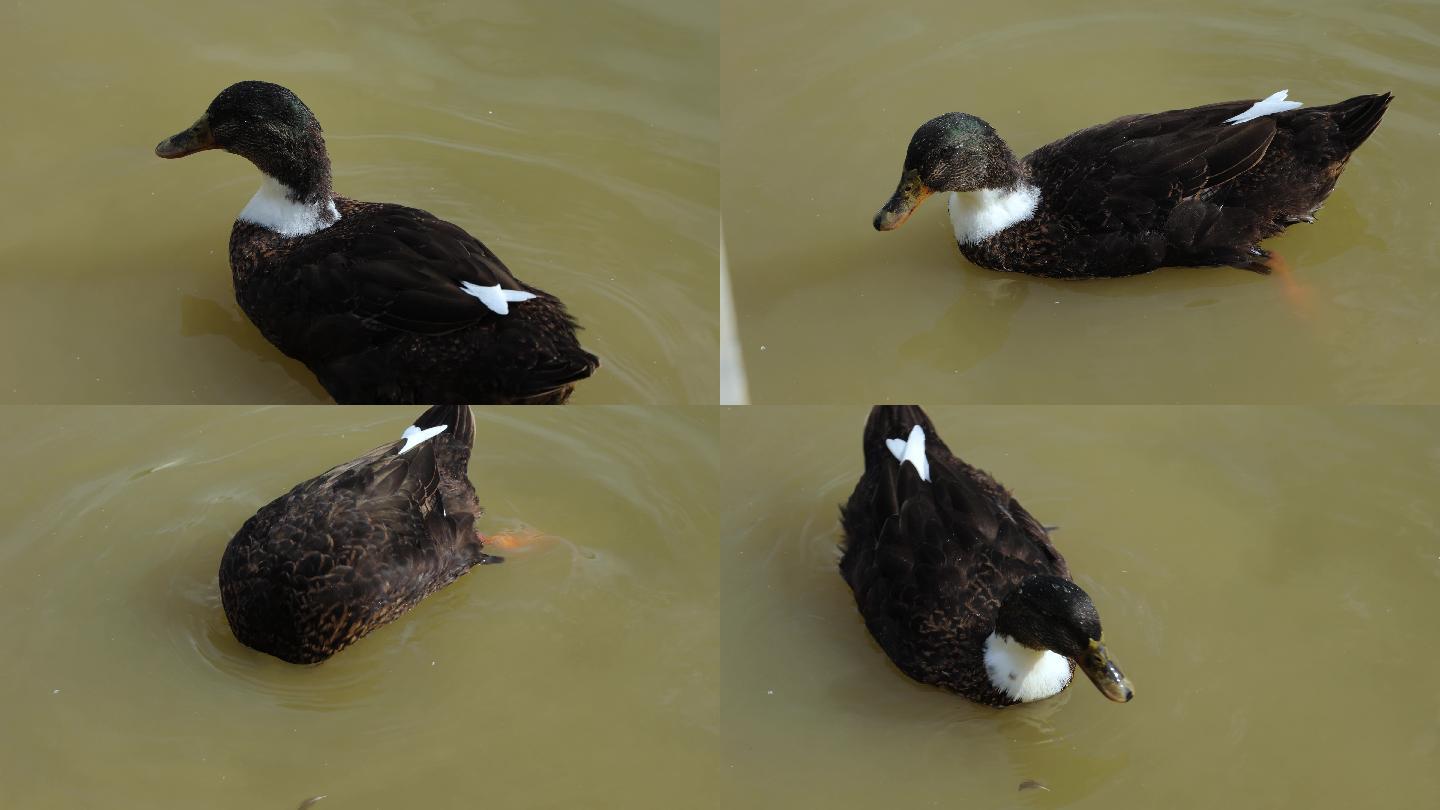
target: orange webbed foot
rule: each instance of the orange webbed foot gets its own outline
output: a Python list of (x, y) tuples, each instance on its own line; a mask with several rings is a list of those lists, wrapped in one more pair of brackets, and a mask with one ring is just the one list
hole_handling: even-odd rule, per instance
[(540, 548), (547, 544), (549, 537), (538, 530), (526, 527), (522, 527), (514, 530), (499, 532), (481, 537), (486, 551), (499, 554), (512, 554), (518, 552), (526, 552)]

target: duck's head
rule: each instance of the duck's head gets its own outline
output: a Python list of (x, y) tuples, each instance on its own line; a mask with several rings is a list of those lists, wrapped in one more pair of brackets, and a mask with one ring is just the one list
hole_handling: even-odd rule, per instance
[(319, 124), (312, 112), (293, 92), (277, 84), (259, 81), (243, 81), (226, 88), (218, 94), (201, 117), (191, 127), (159, 143), (154, 151), (161, 158), (177, 158), (212, 149), (220, 149), (247, 158), (265, 174), (291, 189), (299, 199), (328, 194), (330, 187), (330, 166)]
[[(1033, 576), (1026, 579), (1003, 599), (997, 618), (994, 634), (987, 646), (986, 660), (992, 680), (1003, 691), (1022, 688), (1027, 675), (1035, 679), (1028, 689), (1044, 689), (1045, 669), (1054, 669), (1054, 659), (1048, 659), (1047, 652), (1072, 660), (1106, 697), (1117, 702), (1127, 702), (1134, 696), (1131, 685), (1104, 645), (1099, 614), (1087, 593), (1069, 580), (1051, 576)], [(1063, 680), (1051, 693), (1058, 692), (1068, 681), (1069, 665), (1064, 667)]]
[(942, 115), (927, 121), (916, 130), (909, 144), (899, 185), (890, 199), (875, 217), (874, 228), (885, 231), (899, 227), (930, 194), (944, 191), (964, 192), (1012, 187), (1020, 177), (1019, 164), (1009, 148), (988, 123), (972, 115), (956, 112)]

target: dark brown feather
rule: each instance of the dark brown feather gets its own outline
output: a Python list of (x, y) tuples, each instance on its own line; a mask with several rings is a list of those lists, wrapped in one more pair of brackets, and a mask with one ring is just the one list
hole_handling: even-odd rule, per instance
[(475, 565), (501, 560), (483, 553), (483, 542), (472, 526), (481, 510), (466, 472), (473, 436), (473, 417), (466, 406), (435, 406), (415, 422), (420, 428), (446, 424), (447, 430), (400, 455), (401, 441), (389, 443), (299, 484), (249, 518), (226, 547), (218, 572), (222, 604), (232, 631), (243, 644), (293, 663), (318, 663), (404, 612), (425, 596), (455, 580)]
[[(865, 471), (841, 513), (846, 540), (840, 568), (870, 632), (892, 661), (911, 678), (951, 690), (975, 701), (1000, 707), (1015, 702), (991, 686), (984, 665), (984, 642), (993, 629), (1001, 600), (1026, 577), (1039, 574), (1070, 578), (1065, 561), (1051, 543), (1044, 527), (989, 475), (955, 457), (935, 431), (927, 415), (917, 406), (877, 406), (872, 410), (864, 432)], [(885, 439), (905, 438), (917, 423), (925, 430), (931, 481), (923, 482), (912, 464), (901, 465), (887, 449)]]
[[(490, 250), (460, 227), (420, 210), (398, 205), (334, 199), (342, 217), (336, 224), (310, 235), (288, 238), (241, 220), (233, 225), (230, 250), (237, 302), (266, 338), (286, 354), (308, 365), (335, 400), (342, 403), (559, 403), (569, 397), (575, 383), (591, 375), (600, 361), (579, 346), (575, 322), (557, 298), (520, 282)], [(461, 289), (461, 282), (532, 292), (538, 298), (511, 304), (509, 314), (500, 316)]]
[(1234, 101), (1119, 119), (1080, 131), (1035, 150), (1022, 161), (1024, 179), (1040, 189), (1040, 201), (1032, 218), (960, 250), (972, 261), (984, 267), (1061, 278), (1124, 276), (1148, 272), (1162, 266), (1234, 265), (1263, 271), (1266, 254), (1257, 244), (1295, 222), (1308, 221), (1332, 191), (1350, 154), (1373, 132), (1392, 97), (1388, 94), (1356, 97), (1333, 105), (1289, 110), (1233, 126), (1224, 121), (1247, 110), (1256, 100)]

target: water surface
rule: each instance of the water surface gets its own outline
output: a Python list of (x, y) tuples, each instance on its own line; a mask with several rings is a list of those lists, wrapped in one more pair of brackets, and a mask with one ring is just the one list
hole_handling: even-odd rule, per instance
[[(753, 402), (791, 403), (905, 401), (1055, 403), (1419, 403), (1440, 401), (1440, 251), (1433, 236), (1437, 211), (1431, 176), (1440, 104), (1440, 7), (1432, 2), (1350, 3), (1337, 0), (1134, 4), (1130, 2), (959, 4), (945, 0), (900, 0), (888, 3), (727, 1), (722, 28), (722, 177), (726, 237)], [(926, 119), (956, 109), (987, 119), (1020, 156), (1078, 129), (1125, 115), (1270, 94), (1282, 88), (1311, 106), (1389, 89), (1397, 96), (1379, 130), (1358, 152), (1314, 226), (1297, 226), (1265, 244), (1287, 259), (1299, 288), (1237, 269), (1167, 269), (1139, 278), (1065, 283), (980, 270), (957, 251), (942, 198), (931, 199), (897, 232), (876, 233), (870, 221), (895, 188), (910, 135)]]
[(1209, 808), (1232, 806), (1328, 808), (1427, 805), (1439, 794), (1440, 700), (1432, 686), (1440, 655), (1432, 642), (1440, 595), (1440, 507), (1433, 496), (1440, 469), (1440, 412), (1429, 408), (945, 407), (928, 410), (953, 452), (997, 476), (1040, 521), (1058, 526), (1053, 540), (1100, 611), (1108, 645), (1136, 687), (1136, 698), (1126, 705), (1108, 702), (1083, 677), (1056, 699), (997, 711), (906, 679), (871, 639), (837, 570), (838, 509), (859, 479), (865, 407), (754, 407), (723, 411), (722, 697), (728, 806), (764, 808), (1148, 807)]
[(308, 797), (327, 795), (315, 808), (396, 808), (709, 806), (718, 754), (714, 414), (692, 409), (479, 409), (470, 475), (487, 513), (476, 525), (485, 535), (519, 539), (503, 565), (478, 567), (398, 619), (317, 667), (292, 666), (239, 645), (230, 634), (219, 601), (215, 574), (227, 539), (256, 509), (300, 481), (396, 437), (418, 412), (413, 408), (8, 408), (0, 409), (8, 463), (0, 498), (0, 657), (6, 661), (0, 704), (7, 732), (0, 740), (0, 806), (31, 808), (99, 807), (293, 809)]
[(561, 2), (266, 3), (13, 3), (0, 10), (0, 99), (8, 111), (0, 158), (0, 338), (15, 348), (0, 359), (0, 402), (260, 403), (329, 401), (308, 372), (270, 347), (234, 304), (227, 255), (230, 224), (260, 183), (258, 172), (241, 158), (212, 151), (171, 162), (154, 157), (154, 144), (192, 123), (219, 90), (240, 79), (265, 79), (289, 86), (314, 110), (326, 132), (338, 194), (420, 207), (461, 225), (492, 248), (517, 276), (562, 298), (585, 327), (582, 343), (603, 359), (604, 369), (577, 390), (576, 403), (712, 402), (716, 399), (717, 115), (717, 9), (703, 1), (601, 0), (579, 4)]

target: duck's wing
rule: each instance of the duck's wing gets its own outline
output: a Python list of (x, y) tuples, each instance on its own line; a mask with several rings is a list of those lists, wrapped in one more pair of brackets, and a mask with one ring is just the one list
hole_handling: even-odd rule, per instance
[(1252, 99), (1122, 118), (1083, 130), (1040, 148), (1026, 158), (1032, 175), (1042, 184), (1041, 208), (1077, 220), (1092, 232), (1153, 230), (1161, 225), (1175, 204), (1224, 185), (1260, 163), (1276, 134), (1276, 120), (1270, 115), (1235, 124), (1225, 123), (1257, 104)]
[(557, 298), (519, 282), (495, 254), (463, 229), (420, 210), (394, 204), (370, 205), (293, 248), (282, 266), (255, 283), (265, 286), (258, 294), (290, 302), (290, 311), (306, 315), (288, 319), (281, 345), (306, 347), (310, 361), (353, 354), (374, 342), (379, 334), (401, 332), (433, 336), (471, 329), (478, 340), (489, 340), (487, 349), (497, 366), (523, 369), (536, 391), (549, 390), (586, 377), (594, 371), (595, 359), (572, 344), (576, 323)]
[(1068, 570), (1062, 555), (1055, 549), (1044, 526), (1027, 511), (1008, 491), (985, 472), (954, 457), (942, 443), (938, 449), (945, 457), (932, 464), (932, 482), (937, 513), (951, 529), (949, 539), (957, 554), (966, 559), (975, 560), (992, 567), (1009, 581), (1040, 572), (1068, 578)]
[(320, 518), (333, 534), (369, 539), (364, 542), (375, 544), (384, 539), (420, 548), (447, 547), (474, 542), (473, 523), (478, 506), (474, 502), (472, 489), (457, 477), (464, 476), (474, 435), (473, 415), (466, 405), (439, 405), (425, 410), (398, 441), (379, 447), (352, 461), (338, 466), (302, 485), (309, 492), (305, 497), (318, 504), (334, 504)]
[[(406, 440), (401, 440), (374, 450), (361, 457), (328, 471), (315, 479), (308, 499), (320, 507), (331, 505), (340, 507), (315, 511), (333, 537), (353, 538), (363, 546), (405, 545), (423, 548), (435, 540), (426, 521), (429, 516), (443, 511), (438, 498), (442, 476), (435, 455), (440, 444), (431, 438), (405, 451)], [(442, 528), (440, 537), (447, 535)]]
[[(1008, 579), (1038, 573), (1069, 576), (1065, 561), (1052, 544), (1044, 527), (1002, 486), (984, 471), (969, 465), (953, 455), (922, 409), (916, 406), (876, 406), (866, 427), (866, 455), (876, 463), (881, 477), (875, 505), (888, 516), (876, 542), (882, 554), (898, 554), (910, 560), (916, 577), (928, 571), (916, 586), (948, 589), (991, 579)], [(898, 436), (909, 436), (917, 425), (923, 430), (929, 481), (925, 480), (917, 464), (899, 460), (885, 442)], [(879, 443), (879, 452), (872, 452), (871, 443)]]
[(475, 295), (466, 292), (467, 286), (524, 293), (528, 292), (494, 253), (460, 227), (418, 209), (386, 204), (365, 207), (355, 214), (356, 223), (343, 220), (333, 227), (335, 239), (310, 239), (297, 244), (289, 256), (286, 283), (306, 294), (313, 311), (343, 313), (390, 327), (423, 334), (441, 334), (478, 323), (499, 321), (524, 302), (506, 302), (504, 315)]

